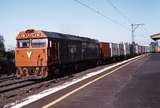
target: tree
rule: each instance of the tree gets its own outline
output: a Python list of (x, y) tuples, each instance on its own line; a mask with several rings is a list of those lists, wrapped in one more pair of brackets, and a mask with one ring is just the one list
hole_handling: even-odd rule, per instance
[(4, 39), (2, 35), (0, 35), (0, 59), (2, 56), (3, 58), (5, 54), (5, 50)]

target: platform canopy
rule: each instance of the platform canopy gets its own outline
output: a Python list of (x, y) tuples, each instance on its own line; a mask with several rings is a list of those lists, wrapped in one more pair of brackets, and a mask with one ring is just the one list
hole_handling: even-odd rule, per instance
[(156, 33), (158, 34), (154, 34), (150, 36), (154, 41), (159, 40), (160, 38), (160, 33)]

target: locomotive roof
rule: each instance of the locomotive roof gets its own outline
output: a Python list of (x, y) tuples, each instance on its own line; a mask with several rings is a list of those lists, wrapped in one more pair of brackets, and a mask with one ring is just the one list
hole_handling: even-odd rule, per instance
[[(100, 41), (97, 40), (85, 37), (82, 37), (74, 35), (59, 33), (55, 32), (51, 32), (39, 30), (30, 29), (25, 31), (20, 32), (17, 36), (17, 39), (21, 39), (32, 38), (43, 38), (48, 37), (49, 38), (64, 39), (74, 40), (83, 41), (87, 41), (94, 42), (98, 43)], [(39, 36), (34, 35), (36, 34), (39, 34)]]
[(72, 40), (85, 41), (89, 41), (98, 42), (98, 40), (93, 39), (85, 37), (82, 37), (74, 35), (66, 34), (54, 32), (42, 31), (47, 37), (61, 39), (68, 39)]

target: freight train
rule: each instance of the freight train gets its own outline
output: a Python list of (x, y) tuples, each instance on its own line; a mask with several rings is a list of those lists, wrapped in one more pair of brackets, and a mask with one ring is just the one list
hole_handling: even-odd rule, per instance
[(46, 78), (46, 77), (54, 75), (55, 73), (59, 73), (60, 68), (69, 66), (74, 68), (75, 70), (83, 64), (83, 65), (88, 64), (94, 64), (98, 65), (100, 64), (104, 64), (112, 60), (117, 60), (126, 58), (145, 53), (147, 52), (147, 47), (145, 46), (141, 46), (136, 44), (122, 43), (119, 44), (115, 43), (104, 42), (100, 42), (97, 40), (89, 38), (66, 34), (53, 32), (43, 31), (31, 29), (25, 31), (23, 31), (18, 34), (16, 38), (17, 42), (17, 45), (15, 53), (16, 75), (19, 78), (29, 77), (32, 76), (38, 78)]

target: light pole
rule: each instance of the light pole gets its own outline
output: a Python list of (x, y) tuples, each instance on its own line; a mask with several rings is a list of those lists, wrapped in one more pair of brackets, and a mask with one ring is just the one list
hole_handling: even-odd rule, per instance
[(134, 33), (136, 29), (140, 26), (143, 26), (145, 24), (131, 24), (131, 27), (132, 31), (131, 29), (132, 39), (132, 43), (134, 43)]

